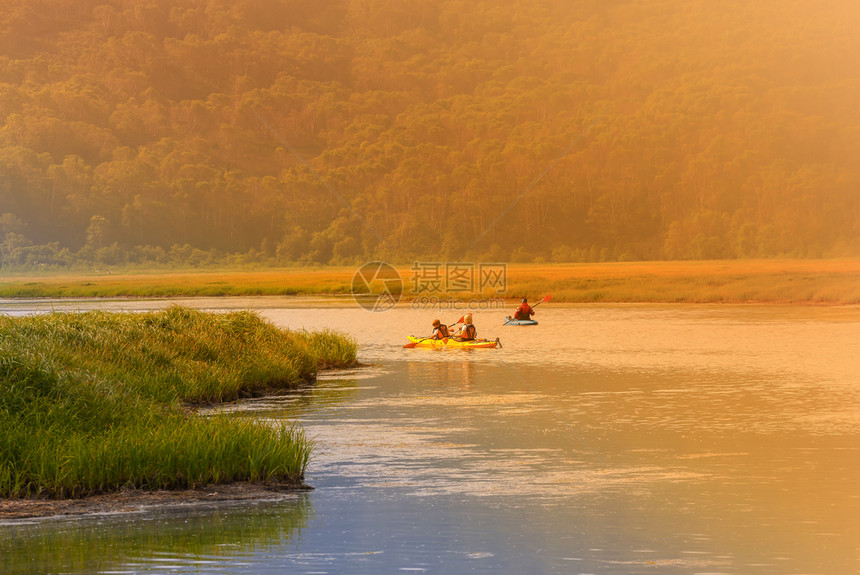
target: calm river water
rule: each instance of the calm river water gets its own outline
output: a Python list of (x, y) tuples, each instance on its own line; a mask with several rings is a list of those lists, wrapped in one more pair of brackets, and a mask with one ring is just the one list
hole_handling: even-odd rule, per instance
[[(403, 349), (406, 334), (429, 334), (431, 319), (454, 322), (463, 311), (421, 311), (400, 307), (380, 314), (327, 300), (257, 299), (191, 299), (180, 304), (209, 309), (254, 309), (278, 325), (293, 328), (332, 328), (352, 333), (360, 343), (360, 360), (373, 366), (323, 377), (316, 384), (284, 397), (248, 401), (231, 407), (239, 416), (299, 420), (317, 445), (306, 479), (316, 489), (288, 501), (0, 524), (0, 571), (4, 573), (426, 573), (449, 574), (637, 573), (840, 574), (860, 573), (860, 309), (844, 307), (603, 305), (538, 307), (535, 327), (501, 327), (505, 311), (477, 311), (474, 318), (481, 336), (500, 337), (503, 349), (474, 351)], [(0, 302), (3, 313), (19, 314), (72, 309), (156, 309), (170, 304), (164, 301), (80, 302)]]

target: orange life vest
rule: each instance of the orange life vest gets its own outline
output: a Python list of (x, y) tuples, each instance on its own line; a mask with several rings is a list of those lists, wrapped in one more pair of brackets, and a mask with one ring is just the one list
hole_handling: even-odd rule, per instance
[(434, 329), (434, 339), (441, 339), (445, 338), (450, 337), (450, 334), (447, 325), (443, 324), (439, 324), (441, 325)]
[(475, 340), (477, 336), (477, 332), (475, 326), (472, 324), (468, 324), (464, 326), (464, 327), (460, 335), (460, 339), (467, 341)]
[(519, 320), (528, 320), (534, 313), (533, 309), (527, 303), (523, 303), (515, 312), (514, 319)]

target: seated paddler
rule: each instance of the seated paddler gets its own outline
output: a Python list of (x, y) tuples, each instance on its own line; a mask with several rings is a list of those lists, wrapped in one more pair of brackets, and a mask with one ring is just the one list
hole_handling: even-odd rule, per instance
[(523, 298), (521, 304), (517, 309), (514, 314), (514, 320), (530, 320), (532, 315), (536, 314), (534, 310), (528, 303), (527, 298)]
[(435, 319), (432, 324), (433, 328), (431, 339), (444, 339), (450, 337), (450, 334), (447, 325), (441, 323), (439, 319)]
[(477, 333), (476, 328), (472, 322), (472, 314), (468, 313), (463, 317), (463, 324), (456, 335), (461, 341), (471, 341), (477, 339)]

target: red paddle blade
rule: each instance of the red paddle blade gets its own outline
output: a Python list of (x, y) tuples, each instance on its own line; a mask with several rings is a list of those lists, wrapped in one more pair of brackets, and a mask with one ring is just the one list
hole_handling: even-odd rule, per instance
[(547, 295), (540, 301), (545, 302), (550, 301), (552, 297), (551, 295)]
[(417, 343), (415, 342), (410, 342), (402, 346), (404, 348), (412, 348), (416, 347)]

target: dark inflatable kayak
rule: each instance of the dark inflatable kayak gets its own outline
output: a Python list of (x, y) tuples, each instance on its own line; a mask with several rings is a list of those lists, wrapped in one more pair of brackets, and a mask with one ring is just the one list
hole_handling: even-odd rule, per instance
[(535, 320), (520, 320), (514, 319), (510, 316), (507, 316), (503, 325), (527, 326), (534, 325), (538, 325), (538, 322)]

